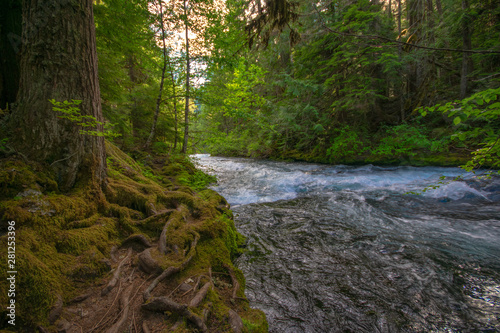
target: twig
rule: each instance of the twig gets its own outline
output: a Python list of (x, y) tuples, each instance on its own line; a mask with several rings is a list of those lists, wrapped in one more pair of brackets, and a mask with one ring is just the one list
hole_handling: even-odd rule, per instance
[(93, 331), (99, 327), (101, 323), (107, 315), (112, 308), (115, 303), (117, 299), (119, 294), (120, 294), (121, 284), (121, 279), (119, 282), (119, 285), (116, 296), (108, 310), (97, 324), (91, 329), (89, 333), (93, 332)]
[(78, 153), (76, 151), (75, 153), (71, 155), (68, 157), (58, 160), (55, 161), (50, 164), (50, 166), (51, 166), (56, 163), (59, 162), (69, 159)]

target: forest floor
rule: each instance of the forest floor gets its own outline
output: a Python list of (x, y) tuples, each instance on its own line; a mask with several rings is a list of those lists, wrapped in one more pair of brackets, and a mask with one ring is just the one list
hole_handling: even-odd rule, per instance
[[(244, 294), (245, 278), (231, 261), (241, 253), (245, 240), (237, 233), (229, 206), (223, 197), (206, 187), (208, 177), (195, 168), (189, 160), (181, 156), (155, 155), (142, 152), (136, 161), (112, 144), (107, 143), (108, 178), (106, 188), (101, 190), (91, 186), (78, 186), (70, 193), (61, 194), (57, 190), (57, 185), (47, 168), (12, 155), (0, 159), (0, 181), (3, 187), (0, 204), (0, 215), (3, 220), (16, 222), (16, 268), (18, 272), (16, 303), (16, 327), (6, 324), (7, 312), (1, 312), (0, 331), (45, 332), (224, 332), (267, 332), (267, 322), (262, 311), (250, 308)], [(7, 246), (6, 228), (0, 230), (0, 246)], [(3, 293), (0, 297), (1, 306), (5, 310), (9, 299)], [(0, 263), (0, 270), (8, 271), (5, 261)], [(7, 283), (4, 279), (0, 284), (4, 291)]]

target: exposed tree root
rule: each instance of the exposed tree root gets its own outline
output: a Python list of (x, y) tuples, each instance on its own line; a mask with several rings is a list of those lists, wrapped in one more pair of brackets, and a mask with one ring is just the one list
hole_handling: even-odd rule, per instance
[(188, 307), (194, 307), (192, 308), (199, 306), (207, 294), (211, 286), (211, 282), (207, 282), (198, 292), (189, 303)]
[(129, 308), (130, 308), (129, 304), (129, 299), (131, 291), (134, 285), (130, 285), (121, 296), (120, 299), (120, 306), (121, 312), (122, 314), (120, 318), (111, 328), (106, 331), (108, 333), (118, 333), (126, 321), (128, 317)]
[(158, 249), (161, 254), (165, 254), (167, 253), (166, 248), (167, 248), (166, 244), (166, 240), (167, 230), (170, 225), (172, 221), (172, 219), (176, 214), (175, 212), (170, 215), (169, 219), (165, 224), (162, 230), (158, 243)]
[(104, 296), (110, 292), (116, 285), (117, 281), (118, 282), (122, 267), (130, 258), (131, 252), (132, 254), (132, 249), (129, 249), (126, 256), (120, 263), (116, 269), (111, 279), (106, 287), (101, 291), (101, 295)]
[(145, 272), (151, 274), (158, 274), (162, 271), (159, 264), (151, 255), (151, 248), (147, 248), (142, 252), (138, 255), (138, 263), (140, 268)]
[(146, 237), (145, 235), (141, 234), (135, 234), (128, 237), (128, 238), (123, 241), (121, 247), (129, 246), (129, 245), (133, 244), (137, 244), (144, 247), (145, 248), (149, 248), (153, 246), (150, 242)]
[(143, 294), (144, 301), (146, 301), (151, 297), (151, 293), (153, 289), (157, 286), (159, 282), (172, 275), (181, 271), (181, 267), (175, 267), (171, 266), (163, 271), (163, 273), (158, 276), (148, 287)]
[(142, 220), (138, 220), (132, 221), (132, 224), (139, 225), (149, 224), (150, 223), (159, 219), (164, 218), (168, 216), (174, 211), (176, 211), (176, 209), (166, 209), (156, 214), (146, 218)]
[(147, 303), (142, 305), (142, 308), (149, 311), (163, 312), (168, 311), (176, 313), (184, 317), (194, 324), (197, 328), (203, 332), (207, 332), (207, 327), (203, 319), (194, 313), (189, 309), (187, 305), (177, 303), (166, 297), (154, 297), (151, 301)]
[(228, 265), (226, 264), (224, 264), (224, 266), (228, 271), (231, 278), (232, 283), (233, 287), (232, 296), (232, 300), (236, 299), (237, 297), (237, 291), (238, 291), (240, 286), (233, 269)]
[(92, 293), (86, 293), (82, 295), (80, 295), (72, 299), (68, 302), (68, 304), (72, 304), (79, 303), (85, 300), (92, 295), (90, 294)]
[(199, 239), (199, 235), (197, 233), (191, 245), (190, 250), (186, 259), (177, 267), (171, 266), (164, 270), (149, 286), (146, 290), (143, 295), (144, 300), (146, 301), (150, 298), (152, 290), (157, 286), (159, 282), (172, 275), (179, 272), (187, 266), (194, 255), (197, 243)]

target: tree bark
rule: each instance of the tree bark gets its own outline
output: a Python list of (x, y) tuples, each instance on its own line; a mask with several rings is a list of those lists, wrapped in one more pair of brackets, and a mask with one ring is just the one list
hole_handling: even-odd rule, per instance
[[(401, 85), (400, 91), (399, 93), (400, 121), (402, 124), (405, 120), (404, 90)], [(401, 38), (402, 30), (402, 9), (401, 0), (398, 0), (398, 12), (397, 16), (398, 34), (399, 38)], [(401, 64), (402, 62), (402, 45), (398, 43), (398, 60)]]
[[(463, 49), (468, 50), (472, 49), (470, 19), (467, 14), (469, 7), (468, 0), (462, 0), (462, 9), (464, 13), (462, 24), (462, 33)], [(467, 97), (468, 87), (468, 82), (467, 77), (471, 69), (471, 64), (470, 55), (465, 51), (462, 55), (461, 80), (460, 85), (460, 99)]]
[(20, 67), (20, 86), (17, 100), (19, 105), (14, 111), (10, 121), (12, 137), (12, 143), (16, 149), (30, 159), (49, 164), (56, 174), (60, 189), (69, 190), (77, 181), (97, 183), (101, 185), (105, 182), (106, 164), (104, 138), (80, 134), (76, 124), (66, 119), (58, 119), (58, 113), (53, 111), (49, 99), (60, 101), (75, 99), (82, 100), (80, 107), (81, 114), (95, 117), (97, 121), (103, 122), (100, 98), (100, 91), (98, 79), (95, 31), (92, 0), (82, 0), (77, 2), (69, 0), (23, 0), (23, 21), (22, 44)]
[(173, 96), (174, 112), (174, 143), (173, 150), (175, 151), (177, 150), (178, 136), (178, 116), (177, 101), (176, 88), (176, 84), (173, 69), (172, 64), (169, 58), (167, 58), (168, 64), (168, 65), (170, 69), (169, 71), (171, 80)]
[(188, 26), (188, 10), (186, 0), (184, 0), (185, 29), (186, 47), (186, 86), (185, 109), (185, 122), (184, 139), (182, 148), (181, 152), (185, 154), (187, 152), (187, 148), (189, 135), (189, 104), (190, 82), (190, 63), (189, 44), (189, 40), (188, 35), (189, 31)]
[(19, 58), (22, 27), (22, 3), (20, 0), (6, 1), (5, 0), (0, 2), (0, 91), (0, 109), (6, 109), (7, 106), (15, 102), (18, 91), (19, 83)]
[(167, 54), (166, 49), (165, 30), (164, 26), (162, 0), (159, 0), (160, 20), (161, 29), (162, 33), (163, 53), (163, 63), (159, 92), (157, 100), (155, 113), (153, 122), (149, 137), (148, 138), (145, 145), (145, 149), (148, 149), (150, 147), (155, 136), (158, 119), (160, 110), (161, 100), (162, 95), (166, 69), (167, 65)]

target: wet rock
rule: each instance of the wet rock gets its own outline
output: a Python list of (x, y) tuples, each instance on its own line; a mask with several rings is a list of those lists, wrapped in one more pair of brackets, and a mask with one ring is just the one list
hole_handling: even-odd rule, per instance
[(27, 199), (27, 206), (26, 208), (28, 212), (34, 213), (38, 212), (42, 215), (46, 215), (51, 216), (55, 213), (55, 209), (51, 209), (51, 204), (47, 201), (42, 199), (42, 194), (39, 190), (33, 189), (28, 189), (21, 192), (15, 196), (18, 197)]

